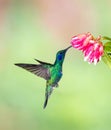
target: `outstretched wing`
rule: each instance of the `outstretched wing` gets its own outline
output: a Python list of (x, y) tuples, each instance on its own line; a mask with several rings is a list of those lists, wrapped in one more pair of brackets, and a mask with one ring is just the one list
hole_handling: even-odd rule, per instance
[(48, 65), (52, 66), (52, 64), (41, 61), (37, 59), (35, 59), (35, 61), (39, 62), (39, 63), (44, 65)]
[(20, 63), (16, 63), (18, 64), (14, 64), (16, 65), (22, 68), (23, 68), (28, 71), (34, 74), (47, 80), (50, 78), (50, 73), (48, 67), (49, 69), (49, 65), (45, 64), (47, 65), (43, 64), (45, 65), (41, 64), (38, 65), (34, 64), (30, 64)]

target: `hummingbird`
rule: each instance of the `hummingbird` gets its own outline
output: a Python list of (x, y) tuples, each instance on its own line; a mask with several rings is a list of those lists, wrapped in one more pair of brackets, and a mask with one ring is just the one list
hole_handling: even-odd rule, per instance
[(72, 47), (73, 46), (70, 46), (66, 48), (66, 49), (58, 51), (56, 55), (56, 58), (54, 63), (52, 64), (48, 63), (35, 59), (39, 64), (34, 64), (20, 63), (16, 63), (15, 65), (20, 67), (36, 75), (37, 76), (38, 76), (46, 80), (45, 98), (45, 102), (44, 103), (43, 108), (46, 108), (48, 101), (49, 97), (51, 94), (54, 88), (58, 87), (58, 83), (60, 80), (63, 74), (62, 73), (62, 66), (64, 61), (65, 55), (68, 49)]

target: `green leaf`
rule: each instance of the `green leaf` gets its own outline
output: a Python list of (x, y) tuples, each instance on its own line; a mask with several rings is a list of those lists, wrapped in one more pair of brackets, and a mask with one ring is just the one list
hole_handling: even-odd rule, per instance
[(105, 48), (107, 46), (111, 47), (111, 42), (107, 42), (105, 43), (104, 44)]
[(101, 37), (104, 39), (102, 40), (107, 40), (111, 41), (111, 38), (110, 38), (106, 36)]
[(111, 42), (108, 42), (104, 44), (104, 51), (107, 53), (111, 53)]
[(110, 69), (111, 67), (111, 51), (109, 52), (108, 53), (106, 47), (104, 50), (104, 54), (102, 58), (102, 59), (109, 67)]

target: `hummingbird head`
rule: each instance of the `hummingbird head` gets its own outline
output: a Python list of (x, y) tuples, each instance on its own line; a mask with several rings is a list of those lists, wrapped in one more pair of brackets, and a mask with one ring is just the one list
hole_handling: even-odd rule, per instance
[(56, 55), (56, 62), (61, 62), (62, 63), (65, 57), (65, 55), (68, 49), (72, 47), (73, 46), (70, 46), (66, 48), (66, 49), (58, 51)]

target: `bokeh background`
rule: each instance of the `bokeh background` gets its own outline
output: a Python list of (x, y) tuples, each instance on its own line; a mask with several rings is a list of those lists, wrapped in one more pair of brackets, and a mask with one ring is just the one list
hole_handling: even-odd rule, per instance
[(35, 63), (34, 58), (44, 61), (48, 62), (53, 63), (55, 59), (56, 52), (69, 46), (70, 40), (72, 36), (78, 34), (78, 33), (89, 32), (96, 36), (100, 35), (111, 36), (111, 0), (103, 0), (99, 1), (95, 0), (0, 0), (0, 130), (70, 130), (111, 130), (111, 71), (102, 61), (95, 66), (83, 61), (83, 57), (81, 53), (73, 48), (67, 53), (64, 64), (63, 69), (64, 74), (62, 79), (59, 84), (59, 88), (55, 89), (49, 101), (47, 108), (44, 111), (43, 107), (45, 88), (45, 81), (42, 79), (18, 67), (14, 66), (14, 63)]

